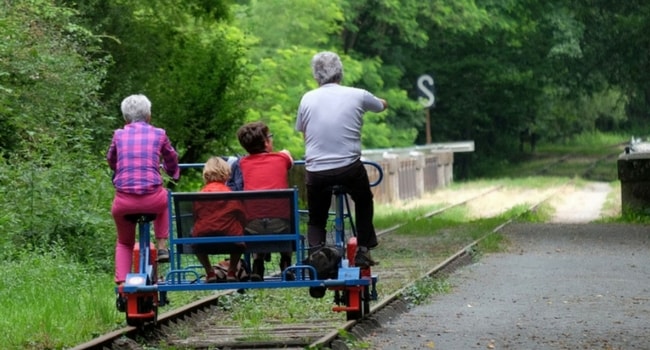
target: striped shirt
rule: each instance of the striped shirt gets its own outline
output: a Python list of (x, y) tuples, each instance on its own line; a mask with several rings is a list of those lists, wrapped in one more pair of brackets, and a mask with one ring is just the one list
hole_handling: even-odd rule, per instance
[(155, 192), (163, 183), (160, 171), (160, 160), (163, 159), (162, 166), (166, 173), (174, 179), (179, 179), (180, 171), (178, 164), (178, 156), (171, 144), (164, 130), (153, 126), (145, 122), (128, 123), (123, 129), (115, 130), (106, 158), (110, 167), (114, 171), (113, 184), (118, 192), (134, 194), (146, 194)]

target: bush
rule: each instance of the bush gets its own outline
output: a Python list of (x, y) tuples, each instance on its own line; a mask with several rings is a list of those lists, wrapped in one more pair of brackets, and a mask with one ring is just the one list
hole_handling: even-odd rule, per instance
[(0, 256), (2, 260), (12, 258), (24, 251), (46, 250), (54, 244), (60, 245), (77, 262), (105, 269), (112, 266), (115, 232), (110, 210), (113, 189), (107, 165), (97, 160), (85, 159), (73, 155), (59, 154), (56, 160), (47, 165), (23, 162), (6, 162), (0, 169), (0, 191), (11, 194), (9, 200), (0, 203), (0, 226), (5, 233), (0, 240), (0, 246), (4, 247)]

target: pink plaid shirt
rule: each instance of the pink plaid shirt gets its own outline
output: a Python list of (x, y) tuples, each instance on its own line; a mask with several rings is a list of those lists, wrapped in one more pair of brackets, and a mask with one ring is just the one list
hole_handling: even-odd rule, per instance
[(163, 170), (174, 179), (179, 179), (180, 170), (178, 166), (178, 156), (171, 144), (164, 130), (153, 126), (145, 122), (128, 123), (123, 129), (115, 130), (106, 158), (110, 167), (115, 172), (113, 183), (118, 192), (134, 194), (146, 194), (155, 192), (163, 183), (160, 171), (160, 159), (163, 158)]

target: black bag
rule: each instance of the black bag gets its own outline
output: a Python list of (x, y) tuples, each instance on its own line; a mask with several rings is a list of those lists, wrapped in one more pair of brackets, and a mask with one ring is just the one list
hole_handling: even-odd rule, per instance
[(327, 246), (327, 245), (319, 248), (311, 253), (303, 263), (314, 267), (317, 273), (317, 278), (322, 280), (327, 279), (336, 279), (338, 276), (338, 270), (343, 253), (341, 248), (334, 246)]

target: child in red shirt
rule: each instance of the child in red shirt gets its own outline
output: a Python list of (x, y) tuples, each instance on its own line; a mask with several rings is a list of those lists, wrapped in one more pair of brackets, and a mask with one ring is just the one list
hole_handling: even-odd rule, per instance
[[(193, 207), (194, 222), (192, 237), (219, 236), (229, 235), (234, 236), (243, 236), (246, 222), (245, 208), (240, 200), (216, 200), (206, 201), (196, 200)], [(221, 157), (212, 157), (204, 164), (203, 175), (205, 185), (200, 192), (232, 192), (225, 184), (230, 176), (230, 167)], [(199, 261), (206, 271), (206, 283), (220, 282), (207, 255), (218, 249), (212, 244), (194, 244), (192, 247)], [(229, 283), (237, 281), (236, 273), (238, 264), (246, 245), (242, 243), (218, 243), (219, 247), (226, 245), (231, 247), (229, 266), (226, 279)]]
[[(293, 160), (288, 150), (273, 152), (273, 136), (270, 132), (268, 126), (261, 122), (253, 122), (243, 125), (237, 132), (238, 139), (241, 145), (249, 154), (239, 159), (239, 165), (243, 179), (243, 190), (252, 190), (284, 189), (288, 188), (288, 170), (293, 166)], [(246, 232), (250, 234), (270, 234), (289, 233), (290, 208), (287, 202), (269, 200), (265, 203), (255, 201), (246, 204), (247, 216), (250, 221), (246, 227)], [(264, 274), (264, 261), (267, 256), (263, 253), (256, 253), (254, 257), (251, 276), (252, 281), (262, 281)], [(292, 251), (281, 252), (280, 267), (283, 272), (291, 264)], [(287, 272), (286, 276), (289, 280), (293, 279), (293, 275)]]

